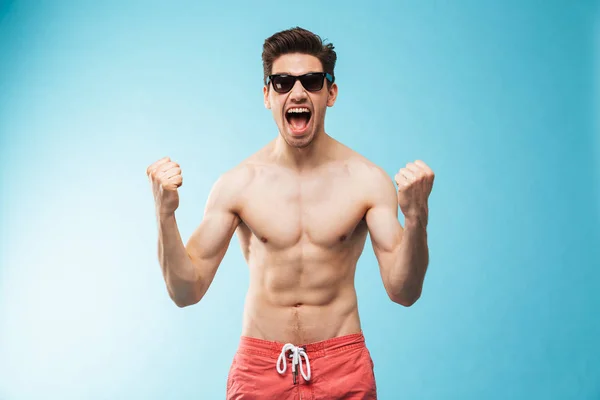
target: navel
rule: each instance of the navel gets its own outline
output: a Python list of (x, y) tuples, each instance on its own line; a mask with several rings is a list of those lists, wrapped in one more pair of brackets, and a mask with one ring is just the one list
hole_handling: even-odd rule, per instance
[(341, 235), (343, 236), (340, 236), (339, 240), (342, 242), (346, 240), (347, 238), (347, 236), (345, 235)]

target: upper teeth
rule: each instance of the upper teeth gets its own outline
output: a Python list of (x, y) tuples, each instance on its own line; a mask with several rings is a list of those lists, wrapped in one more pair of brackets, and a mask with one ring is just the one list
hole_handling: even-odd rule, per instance
[(292, 108), (287, 111), (289, 113), (297, 113), (310, 112), (308, 108)]

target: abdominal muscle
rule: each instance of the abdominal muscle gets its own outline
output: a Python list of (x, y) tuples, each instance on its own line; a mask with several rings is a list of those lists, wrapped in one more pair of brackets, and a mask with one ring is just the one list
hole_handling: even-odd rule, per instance
[(245, 303), (242, 335), (272, 341), (302, 345), (354, 333), (361, 332), (354, 281), (354, 274), (357, 260), (347, 252), (335, 252), (322, 250), (309, 260), (303, 259), (292, 251), (276, 254), (261, 251), (249, 260), (250, 274), (250, 284)]

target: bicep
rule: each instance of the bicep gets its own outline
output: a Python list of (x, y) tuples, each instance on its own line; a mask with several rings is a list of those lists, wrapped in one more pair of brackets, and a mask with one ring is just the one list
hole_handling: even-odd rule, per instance
[(381, 264), (382, 259), (392, 255), (394, 253), (401, 241), (403, 233), (403, 229), (398, 220), (398, 212), (397, 195), (394, 183), (385, 176), (376, 181), (378, 186), (372, 188), (371, 192), (372, 196), (371, 203), (366, 215), (366, 221), (374, 251)]
[(221, 209), (215, 209), (205, 213), (203, 220), (193, 233), (188, 241), (186, 248), (194, 263), (219, 261), (224, 255), (232, 238), (239, 221), (238, 217), (232, 211)]
[(203, 265), (207, 264), (216, 268), (223, 257), (227, 249), (240, 220), (234, 210), (236, 197), (233, 191), (235, 187), (230, 184), (227, 179), (220, 178), (213, 187), (209, 195), (202, 220), (200, 224), (192, 234), (186, 246), (186, 248), (193, 262), (198, 265)]
[(366, 221), (374, 251), (378, 258), (388, 255), (394, 252), (402, 239), (403, 230), (398, 220), (398, 215), (396, 210), (390, 206), (382, 205), (375, 205), (366, 213)]

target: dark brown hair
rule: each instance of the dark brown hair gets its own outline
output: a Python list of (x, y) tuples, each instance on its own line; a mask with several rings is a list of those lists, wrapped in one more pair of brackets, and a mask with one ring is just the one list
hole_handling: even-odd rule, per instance
[(290, 29), (278, 32), (265, 40), (263, 47), (262, 58), (264, 74), (264, 80), (265, 86), (267, 77), (272, 73), (273, 62), (281, 55), (292, 53), (299, 53), (308, 54), (317, 57), (320, 61), (324, 71), (334, 76), (334, 70), (337, 56), (332, 43), (325, 44), (319, 36), (305, 29), (298, 27)]

